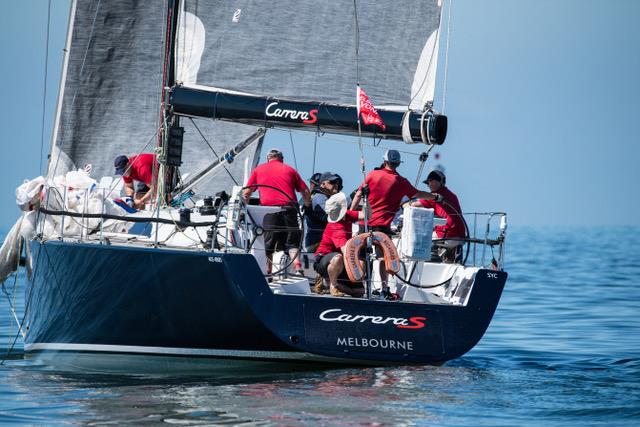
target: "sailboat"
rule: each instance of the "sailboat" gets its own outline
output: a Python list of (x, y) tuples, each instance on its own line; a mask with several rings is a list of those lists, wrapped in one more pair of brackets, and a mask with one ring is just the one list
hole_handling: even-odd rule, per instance
[[(73, 0), (47, 178), (40, 180), (29, 206), (33, 226), (26, 243), (27, 286), (23, 327), (26, 355), (47, 358), (123, 355), (204, 362), (380, 364), (397, 363), (439, 364), (466, 354), (482, 338), (496, 310), (507, 276), (502, 263), (507, 218), (501, 213), (473, 214), (473, 230), (482, 229), (482, 235), (468, 234), (463, 243), (467, 253), (463, 262), (449, 263), (401, 252), (402, 273), (391, 279), (400, 299), (392, 302), (375, 296), (375, 271), (367, 277), (368, 297), (360, 299), (313, 294), (310, 289), (312, 254), (305, 254), (305, 275), (289, 274), (285, 256), (282, 269), (266, 274), (259, 221), (270, 208), (243, 203), (239, 196), (248, 173), (258, 164), (265, 135), (274, 129), (332, 133), (431, 146), (444, 144), (448, 119), (433, 108), (443, 6), (440, 0), (382, 2), (362, 1), (319, 2), (307, 0), (276, 2), (169, 0), (165, 2)], [(159, 160), (154, 172), (154, 202), (144, 210), (129, 213), (112, 200), (120, 198), (118, 178), (113, 178), (113, 160), (117, 155), (154, 152)], [(361, 123), (354, 100), (356, 83), (365, 85), (386, 128)]]

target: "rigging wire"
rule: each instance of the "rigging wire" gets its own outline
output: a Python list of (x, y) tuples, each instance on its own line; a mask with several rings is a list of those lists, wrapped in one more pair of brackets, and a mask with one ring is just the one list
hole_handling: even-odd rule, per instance
[(292, 133), (293, 132), (289, 131), (289, 135), (294, 162), (295, 168), (297, 170), (299, 170), (298, 167), (295, 149), (293, 141)]
[(436, 145), (430, 145), (430, 146), (426, 152), (420, 154), (419, 156), (420, 164), (414, 185), (416, 188), (419, 184), (422, 173), (427, 160), (428, 160), (429, 154), (431, 151), (435, 146)]
[[(360, 95), (359, 72), (359, 28), (357, 6), (357, 0), (354, 0), (354, 13), (356, 38), (355, 42), (356, 64), (356, 100), (357, 114), (358, 140), (361, 156), (360, 160), (363, 182), (366, 182), (366, 170), (364, 149), (362, 141), (360, 110)], [(365, 255), (366, 274), (365, 279), (366, 287), (365, 285), (367, 299), (371, 299), (372, 285), (372, 266), (370, 256), (372, 248), (372, 241), (371, 236), (366, 239), (367, 255)], [(366, 191), (362, 191), (363, 199), (363, 210), (366, 212), (368, 208), (368, 189), (365, 184)], [(365, 214), (363, 222), (365, 234), (369, 232), (369, 224), (368, 215)], [(375, 138), (374, 143), (375, 146)]]
[(357, 5), (357, 0), (353, 0), (354, 9), (355, 31), (355, 37), (356, 71), (356, 82), (358, 86), (359, 84), (359, 28), (358, 16)]
[[(15, 266), (13, 288), (11, 292), (8, 291), (5, 286), (5, 281), (2, 282), (2, 292), (6, 297), (9, 304), (9, 308), (18, 328), (18, 330), (24, 338), (25, 334), (21, 327), (21, 323), (18, 319), (16, 308), (17, 291), (19, 270), (19, 259), (18, 261), (18, 265)], [(19, 251), (22, 252), (22, 246)], [(7, 344), (10, 346), (10, 342)]]
[(43, 87), (42, 104), (41, 133), (40, 160), (39, 167), (39, 171), (42, 175), (43, 156), (44, 144), (45, 123), (47, 91), (48, 69), (49, 45), (50, 37), (51, 7), (52, 1), (50, 0), (48, 2), (46, 36), (45, 56), (44, 67)]
[[(196, 124), (193, 118), (189, 117), (189, 118), (191, 122), (205, 142), (209, 147), (213, 153), (217, 158), (221, 158), (220, 157), (209, 142), (200, 129)], [(233, 181), (235, 185), (240, 185), (231, 173), (227, 168), (227, 167), (223, 165), (224, 170), (226, 171), (229, 176)]]
[[(356, 141), (349, 140), (340, 138), (335, 135), (328, 135), (324, 137), (328, 141), (347, 144), (357, 145), (360, 144)], [(302, 135), (308, 134), (308, 131), (294, 130), (288, 130), (276, 128), (272, 128), (268, 131), (273, 132), (277, 131), (284, 132), (291, 132)], [(388, 149), (388, 147), (379, 145), (369, 144), (363, 142), (362, 145), (365, 147), (377, 149), (384, 150)], [(405, 150), (395, 150), (403, 154), (419, 157), (422, 154), (414, 152)], [(317, 139), (317, 133), (316, 136)]]
[[(31, 287), (27, 296), (23, 315), (22, 320), (18, 326), (18, 331), (14, 337), (11, 344), (8, 349), (6, 353), (0, 361), (0, 366), (4, 365), (6, 361), (10, 356), (14, 349), (18, 339), (21, 334), (24, 330), (24, 326), (28, 315), (32, 299), (33, 293), (33, 287)], [(33, 275), (33, 281), (35, 281), (36, 277), (40, 270), (35, 268), (38, 264), (40, 256), (44, 249), (44, 244), (39, 252), (35, 261), (32, 265), (34, 266)], [(18, 271), (14, 272), (17, 276)], [(55, 278), (55, 272), (54, 274), (54, 280)], [(25, 288), (25, 293), (27, 290)]]
[(447, 21), (447, 31), (445, 52), (444, 79), (443, 83), (442, 106), (442, 113), (444, 114), (446, 110), (446, 96), (447, 92), (448, 72), (449, 51), (450, 43), (451, 19), (452, 14), (451, 13), (453, 0), (449, 0), (448, 16)]
[(318, 132), (315, 132), (314, 141), (313, 160), (312, 165), (312, 169), (311, 174), (310, 176), (316, 173), (316, 158), (317, 150), (318, 136)]
[[(359, 74), (359, 40), (360, 42), (358, 15), (357, 4), (357, 0), (353, 0), (354, 10), (355, 34), (355, 50), (356, 72), (356, 98), (357, 114), (358, 136), (358, 142), (361, 154), (360, 163), (364, 182), (366, 176), (365, 171), (365, 157), (362, 142), (360, 111), (360, 104), (359, 99), (360, 95)], [(365, 218), (365, 230), (367, 222)]]

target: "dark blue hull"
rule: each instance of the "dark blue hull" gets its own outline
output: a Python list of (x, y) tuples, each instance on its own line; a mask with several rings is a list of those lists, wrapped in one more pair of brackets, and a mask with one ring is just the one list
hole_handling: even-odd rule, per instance
[(27, 292), (27, 316), (25, 346), (26, 352), (57, 351), (144, 354), (216, 358), (285, 361), (324, 361), (345, 363), (440, 363), (458, 357), (471, 349), (482, 337), (494, 313), (506, 280), (506, 273), (480, 270), (466, 307), (339, 298), (311, 295), (272, 294), (253, 256), (245, 254), (213, 253), (49, 241), (44, 243), (30, 242), (33, 269)]

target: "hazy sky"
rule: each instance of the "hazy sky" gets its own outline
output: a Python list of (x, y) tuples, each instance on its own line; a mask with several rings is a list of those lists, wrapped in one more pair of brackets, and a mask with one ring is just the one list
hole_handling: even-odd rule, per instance
[[(499, 210), (508, 212), (510, 224), (555, 225), (640, 224), (638, 189), (640, 150), (636, 133), (640, 94), (640, 0), (453, 0), (451, 31), (445, 113), (449, 116), (449, 134), (445, 145), (436, 149), (447, 172), (449, 187), (458, 194), (465, 212)], [(24, 179), (39, 175), (46, 48), (47, 0), (26, 0), (18, 2), (4, 2), (0, 21), (3, 97), (0, 107), (5, 127), (1, 137), (5, 163), (0, 176), (0, 228), (12, 224), (20, 214), (14, 202), (14, 189)], [(57, 93), (68, 10), (68, 0), (53, 0), (44, 133), (44, 156), (49, 152), (51, 126)], [(358, 148), (349, 137), (334, 136), (320, 140), (316, 170), (334, 170), (344, 176), (349, 189), (360, 180)], [(312, 171), (313, 135), (294, 135), (296, 160), (303, 177), (308, 178)], [(273, 131), (264, 145), (283, 148), (288, 163), (294, 164), (288, 132)], [(414, 182), (418, 164), (416, 156), (406, 154), (400, 172)], [(419, 153), (426, 147), (383, 140), (382, 146)], [(367, 149), (367, 165), (370, 170), (380, 162), (383, 149)], [(442, 66), (435, 107), (442, 108), (444, 71)], [(426, 167), (431, 169), (435, 163), (432, 156)]]

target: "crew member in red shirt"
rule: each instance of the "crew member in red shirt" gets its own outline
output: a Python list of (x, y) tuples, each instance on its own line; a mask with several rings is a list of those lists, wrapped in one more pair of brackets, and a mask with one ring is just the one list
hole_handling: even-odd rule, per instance
[(125, 194), (133, 199), (133, 204), (136, 209), (143, 209), (146, 203), (150, 200), (152, 193), (150, 188), (153, 178), (153, 169), (157, 162), (154, 154), (145, 153), (129, 157), (122, 155), (115, 158), (114, 163), (116, 175), (122, 175), (125, 186)]
[[(271, 273), (273, 253), (278, 250), (288, 250), (296, 271), (300, 272), (302, 268), (298, 253), (301, 237), (298, 221), (298, 210), (296, 200), (296, 191), (300, 193), (306, 207), (310, 206), (311, 199), (309, 189), (296, 170), (283, 162), (283, 155), (279, 150), (273, 149), (267, 153), (267, 162), (255, 168), (250, 177), (243, 192), (243, 197), (247, 200), (254, 191), (259, 190), (260, 204), (264, 206), (278, 206), (282, 208), (279, 212), (265, 215), (263, 222), (265, 249), (268, 260), (266, 272)], [(287, 229), (292, 231), (272, 231), (278, 229)]]
[[(418, 190), (405, 178), (398, 174), (397, 169), (402, 161), (400, 154), (397, 150), (390, 149), (386, 151), (383, 158), (384, 162), (381, 167), (368, 173), (363, 184), (358, 190), (351, 205), (351, 209), (355, 209), (359, 204), (362, 198), (362, 190), (366, 185), (369, 190), (368, 200), (371, 211), (371, 216), (368, 221), (369, 231), (380, 231), (391, 236), (390, 225), (396, 213), (399, 209), (403, 198), (433, 199), (437, 196), (428, 192)], [(385, 269), (381, 267), (380, 272), (382, 282), (383, 294), (386, 290), (388, 275)], [(360, 221), (360, 233), (364, 232), (364, 223)], [(381, 253), (376, 248), (377, 256), (381, 257)]]
[[(314, 269), (324, 278), (330, 281), (330, 295), (338, 296), (350, 295), (358, 298), (364, 296), (364, 289), (361, 284), (348, 285), (349, 281), (344, 268), (344, 248), (347, 242), (352, 236), (352, 223), (364, 217), (364, 211), (347, 210), (347, 199), (344, 193), (340, 192), (331, 196), (325, 203), (325, 208), (328, 223), (323, 233), (322, 239), (315, 253)], [(342, 283), (337, 280), (341, 279)]]
[(458, 198), (446, 185), (446, 177), (444, 173), (438, 170), (434, 170), (429, 173), (428, 178), (424, 181), (428, 186), (433, 194), (437, 194), (442, 196), (443, 200), (439, 201), (431, 200), (420, 200), (412, 204), (416, 206), (434, 209), (435, 215), (447, 220), (446, 225), (439, 225), (434, 227), (435, 238), (443, 239), (451, 239), (448, 243), (447, 252), (443, 254), (444, 259), (451, 262), (460, 258), (462, 250), (460, 250), (463, 240), (457, 240), (466, 237), (466, 230), (462, 215), (462, 211)]

